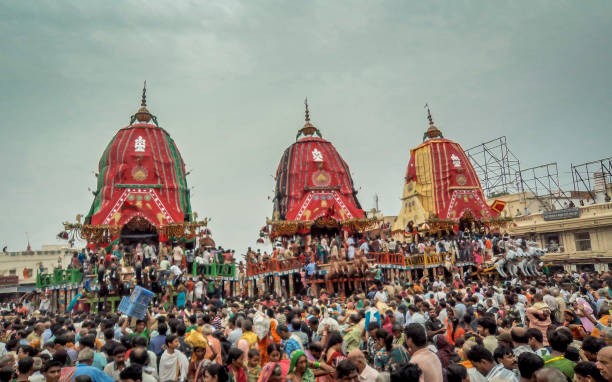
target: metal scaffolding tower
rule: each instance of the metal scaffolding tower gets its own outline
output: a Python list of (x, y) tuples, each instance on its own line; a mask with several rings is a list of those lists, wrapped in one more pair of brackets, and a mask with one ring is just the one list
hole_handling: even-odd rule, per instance
[[(592, 199), (596, 200), (596, 193), (605, 193), (607, 196), (607, 191), (612, 183), (612, 157), (606, 158), (577, 165), (571, 165), (571, 169), (573, 185), (574, 190), (579, 191), (584, 191), (588, 192)], [(608, 195), (606, 199), (610, 197)]]
[(539, 201), (544, 210), (552, 210), (565, 208), (564, 204), (570, 197), (561, 189), (557, 164), (555, 161), (551, 163), (545, 164), (518, 171), (516, 176), (521, 188), (521, 192), (531, 192)]
[(520, 170), (520, 161), (509, 149), (507, 144), (506, 135), (470, 148), (465, 151), (473, 166), (481, 182), (482, 188), (487, 198), (507, 194), (515, 193), (521, 191), (520, 185), (517, 181), (516, 175)]

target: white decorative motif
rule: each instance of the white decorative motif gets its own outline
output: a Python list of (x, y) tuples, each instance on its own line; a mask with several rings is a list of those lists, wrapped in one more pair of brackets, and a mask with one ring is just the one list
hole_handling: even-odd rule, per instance
[(135, 152), (145, 152), (146, 144), (145, 138), (144, 140), (142, 137), (143, 136), (137, 136), (139, 137), (135, 139), (134, 146)]
[(452, 163), (453, 161), (453, 166), (456, 168), (460, 168), (461, 166), (461, 162), (458, 156), (454, 154), (452, 154), (451, 157)]
[(316, 148), (312, 151), (313, 160), (316, 162), (322, 162), (323, 160), (323, 156), (321, 152)]
[[(156, 204), (160, 211), (163, 215), (166, 222), (175, 222), (171, 216), (161, 200), (159, 198), (156, 193), (148, 189), (134, 188), (127, 188), (120, 197), (115, 204), (104, 220), (103, 224), (109, 224), (114, 214), (120, 211), (121, 207), (126, 200), (130, 194), (140, 194), (144, 195), (149, 194), (154, 203)], [(133, 216), (141, 216), (147, 218), (140, 211)], [(155, 226), (157, 224), (151, 223)]]
[[(335, 191), (332, 191), (331, 194), (324, 192), (315, 192), (309, 193), (296, 216), (295, 220), (300, 220), (308, 207), (313, 198), (313, 195), (317, 196), (322, 199), (324, 195), (327, 195), (327, 200), (335, 200), (341, 209), (345, 211), (347, 218), (353, 218), (353, 216), (349, 210), (346, 205)], [(318, 213), (308, 219), (310, 220), (314, 220), (324, 214), (326, 210), (320, 210)]]

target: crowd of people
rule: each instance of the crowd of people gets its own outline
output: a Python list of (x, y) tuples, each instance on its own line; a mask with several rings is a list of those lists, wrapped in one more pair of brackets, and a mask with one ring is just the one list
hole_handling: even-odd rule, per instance
[[(609, 302), (612, 298), (612, 273), (555, 274), (550, 278), (515, 276), (484, 278), (423, 278), (411, 283), (373, 279), (367, 290), (355, 290), (347, 295), (330, 294), (324, 289), (316, 296), (283, 297), (271, 293), (262, 298), (248, 298), (243, 295), (225, 296), (213, 280), (210, 285), (187, 285), (194, 280), (184, 275), (192, 263), (181, 247), (157, 251), (142, 246), (134, 252), (118, 254), (120, 247), (94, 261), (77, 259), (74, 267), (96, 269), (101, 282), (112, 290), (116, 268), (125, 264), (127, 257), (134, 266), (136, 283), (162, 291), (171, 287), (183, 291), (183, 298), (164, 303), (154, 302), (141, 320), (106, 310), (94, 315), (73, 306), (66, 311), (51, 311), (46, 298), (35, 307), (29, 298), (3, 304), (0, 340), (0, 381), (155, 382), (181, 381), (242, 382), (420, 381), (425, 382), (612, 381), (612, 332)], [(362, 251), (374, 251), (377, 245), (394, 253), (455, 252), (461, 258), (461, 249), (469, 244), (471, 253), (498, 255), (512, 246), (513, 250), (528, 244), (508, 238), (483, 236), (416, 242), (406, 245), (378, 239), (355, 243), (355, 257)], [(346, 243), (336, 242), (344, 251)]]
[(476, 270), (484, 270), (489, 266), (497, 271), (500, 277), (507, 279), (520, 275), (529, 277), (541, 275), (538, 269), (539, 259), (546, 252), (537, 247), (535, 242), (500, 234), (476, 234), (466, 229), (431, 236), (414, 232), (408, 233), (411, 239), (398, 241), (381, 233), (375, 236), (363, 235), (316, 235), (296, 235), (292, 238), (285, 237), (277, 240), (271, 253), (254, 251), (249, 248), (245, 256), (247, 264), (255, 265), (255, 269), (265, 269), (265, 263), (270, 260), (297, 260), (304, 269), (307, 276), (316, 276), (322, 264), (328, 264), (325, 273), (327, 279), (334, 278), (340, 275), (366, 275), (377, 271), (371, 264), (372, 254), (379, 253), (397, 254), (409, 260), (422, 255), (438, 255), (438, 262), (443, 264), (449, 273), (457, 273), (456, 263), (473, 263)]
[[(133, 245), (115, 245), (111, 248), (101, 248), (97, 251), (86, 248), (74, 255), (69, 266), (73, 268), (82, 270), (84, 274), (96, 274), (97, 282), (87, 287), (103, 298), (112, 295), (128, 296), (134, 285), (144, 286), (159, 295), (170, 289), (169, 296), (179, 288), (185, 288), (185, 294), (197, 294), (196, 300), (205, 294), (219, 295), (220, 286), (212, 279), (207, 277), (205, 270), (209, 264), (233, 265), (234, 277), (245, 280), (248, 272), (261, 272), (267, 269), (266, 264), (270, 260), (291, 261), (291, 268), (300, 268), (303, 274), (304, 290), (308, 289), (305, 279), (317, 277), (329, 280), (346, 275), (383, 280), (380, 269), (373, 264), (375, 254), (386, 253), (403, 256), (407, 262), (414, 258), (425, 255), (438, 255), (436, 261), (445, 266), (447, 275), (460, 275), (457, 264), (474, 263), (474, 270), (495, 269), (501, 278), (508, 279), (519, 276), (539, 276), (538, 259), (545, 253), (529, 241), (498, 234), (472, 234), (469, 230), (456, 232), (450, 231), (443, 235), (430, 236), (413, 233), (411, 240), (399, 241), (381, 234), (373, 236), (365, 235), (297, 235), (292, 238), (284, 238), (275, 241), (271, 252), (248, 249), (243, 257), (245, 262), (238, 260), (234, 250), (201, 246), (189, 249), (182, 245), (137, 243)], [(246, 293), (242, 289), (236, 293)], [(403, 281), (402, 275), (397, 276)]]

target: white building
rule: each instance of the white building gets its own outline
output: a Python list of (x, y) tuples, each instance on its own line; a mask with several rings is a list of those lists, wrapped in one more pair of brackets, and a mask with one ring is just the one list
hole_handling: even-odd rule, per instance
[[(67, 247), (63, 245), (44, 245), (41, 250), (33, 251), (28, 251), (6, 252), (0, 254), (0, 276), (18, 276), (19, 292), (25, 292), (33, 290), (36, 284), (36, 276), (39, 269), (44, 268), (46, 273), (52, 272), (54, 268), (60, 267), (64, 270), (68, 266), (74, 253), (78, 253), (78, 249)], [(18, 291), (14, 287), (0, 288), (0, 293), (13, 293)]]

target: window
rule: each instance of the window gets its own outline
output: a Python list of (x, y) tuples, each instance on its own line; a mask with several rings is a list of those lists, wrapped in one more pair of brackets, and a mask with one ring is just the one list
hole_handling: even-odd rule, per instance
[(564, 250), (559, 233), (551, 233), (543, 236), (544, 246), (548, 251), (553, 253), (556, 252), (564, 252)]
[(10, 275), (16, 275), (16, 269), (10, 269), (9, 272)]
[(582, 232), (580, 233), (575, 233), (574, 238), (575, 238), (576, 250), (579, 251), (590, 251), (591, 249), (591, 243), (590, 236), (589, 232)]

